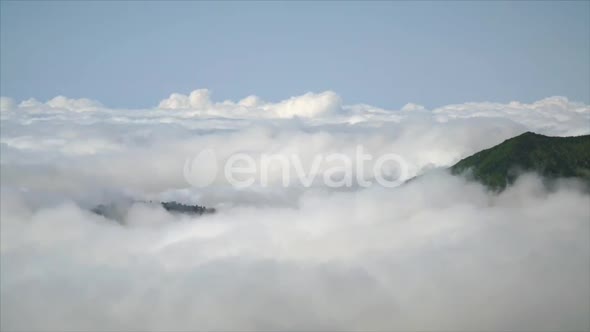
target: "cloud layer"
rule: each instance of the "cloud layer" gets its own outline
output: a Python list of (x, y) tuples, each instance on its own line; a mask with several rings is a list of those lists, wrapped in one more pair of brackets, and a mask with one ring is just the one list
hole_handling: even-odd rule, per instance
[[(141, 110), (110, 109), (93, 100), (57, 97), (47, 102), (1, 99), (0, 148), (1, 158), (0, 326), (2, 330), (204, 330), (326, 329), (349, 330), (584, 330), (590, 328), (590, 196), (578, 182), (561, 180), (548, 190), (534, 174), (526, 175), (502, 194), (490, 193), (478, 184), (448, 174), (444, 168), (471, 154), (526, 131), (563, 136), (590, 133), (590, 106), (554, 96), (531, 104), (468, 103), (431, 109), (411, 103), (398, 110), (388, 110), (364, 104), (346, 105), (334, 92), (310, 93), (271, 103), (253, 95), (238, 101), (214, 102), (211, 92), (203, 88), (187, 95), (173, 94), (153, 108)], [(222, 160), (239, 151), (256, 157), (265, 154), (300, 156), (303, 168), (309, 171), (315, 156), (338, 152), (351, 157), (358, 145), (374, 156), (394, 152), (407, 160), (409, 175), (426, 175), (397, 188), (370, 187), (335, 190), (319, 184), (309, 187), (279, 185), (281, 172), (270, 172), (270, 185), (236, 190), (222, 177), (206, 188), (191, 188), (182, 175), (185, 162), (207, 148)], [(119, 200), (152, 200), (195, 203), (218, 208), (218, 214), (196, 218), (174, 215), (150, 204), (133, 202), (122, 225), (89, 212), (94, 205)], [(206, 165), (196, 164), (195, 172), (207, 172)]]

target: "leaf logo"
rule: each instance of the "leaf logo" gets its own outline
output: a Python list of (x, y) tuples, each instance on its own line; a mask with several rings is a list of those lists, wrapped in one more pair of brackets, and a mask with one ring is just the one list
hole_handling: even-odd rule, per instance
[(212, 149), (204, 149), (192, 159), (187, 158), (184, 164), (183, 173), (185, 180), (194, 187), (203, 188), (213, 183), (217, 175), (218, 168), (216, 154)]

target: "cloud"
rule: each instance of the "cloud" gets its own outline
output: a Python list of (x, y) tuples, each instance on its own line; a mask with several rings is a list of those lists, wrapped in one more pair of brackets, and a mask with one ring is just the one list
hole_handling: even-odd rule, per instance
[(590, 109), (588, 105), (570, 101), (564, 97), (550, 97), (528, 104), (514, 101), (507, 104), (484, 102), (477, 103), (473, 102), (460, 104), (442, 106), (430, 111), (421, 105), (410, 103), (403, 106), (400, 111), (382, 109), (369, 105), (343, 105), (340, 96), (330, 90), (320, 93), (308, 93), (275, 103), (265, 102), (256, 96), (249, 96), (237, 102), (227, 101), (215, 103), (211, 101), (209, 89), (200, 89), (192, 92), (189, 96), (175, 93), (160, 102), (158, 108), (172, 110), (199, 110), (190, 114), (194, 116), (220, 116), (234, 118), (290, 118), (297, 117), (309, 119), (320, 119), (344, 122), (354, 124), (371, 120), (376, 122), (389, 121), (398, 121), (402, 119), (416, 119), (422, 117), (432, 117), (439, 122), (446, 122), (452, 119), (483, 118), (505, 119), (525, 126), (540, 133), (555, 135), (581, 135), (589, 132), (588, 127), (590, 120)]
[(290, 118), (296, 116), (313, 118), (312, 117), (324, 116), (329, 115), (337, 111), (341, 106), (341, 100), (338, 95), (331, 91), (327, 91), (319, 94), (307, 93), (301, 96), (291, 98), (274, 105), (266, 106), (280, 118)]
[(249, 96), (236, 103), (231, 101), (227, 101), (220, 103), (212, 103), (209, 90), (205, 89), (201, 89), (191, 92), (189, 96), (176, 93), (171, 94), (169, 98), (162, 100), (159, 104), (158, 108), (162, 109), (177, 110), (198, 110), (205, 111), (201, 114), (233, 116), (240, 114), (249, 117), (244, 111), (244, 109), (248, 110), (253, 115), (266, 118), (271, 117), (285, 118), (300, 117), (309, 118), (329, 115), (341, 108), (341, 100), (339, 96), (331, 91), (316, 94), (311, 92), (276, 103), (271, 103), (263, 102), (258, 96)]
[[(501, 194), (490, 193), (480, 185), (449, 174), (443, 169), (471, 154), (528, 130), (554, 135), (588, 134), (589, 107), (557, 96), (532, 103), (467, 103), (430, 109), (411, 103), (396, 111), (364, 104), (346, 105), (334, 92), (309, 93), (272, 103), (251, 95), (239, 101), (214, 102), (209, 91), (202, 89), (187, 95), (174, 94), (152, 109), (134, 110), (112, 109), (84, 99), (54, 98), (46, 103), (30, 100), (18, 103), (3, 97), (0, 127), (0, 206), (0, 330), (266, 330), (518, 330), (559, 331), (588, 329), (590, 304), (590, 219), (589, 194), (578, 182), (564, 180), (547, 189), (534, 174), (527, 174)], [(331, 188), (323, 184), (281, 186), (282, 173), (275, 169), (268, 173), (269, 186), (259, 185), (261, 174), (253, 174), (257, 184), (238, 191), (221, 176), (204, 188), (192, 188), (183, 177), (184, 164), (203, 151), (212, 151), (219, 162), (236, 153), (247, 153), (257, 161), (265, 154), (298, 157), (304, 170), (311, 170), (316, 157), (336, 153), (353, 158), (357, 145), (373, 156), (396, 152), (407, 161), (409, 176), (424, 175), (397, 188), (369, 187)], [(216, 207), (219, 213), (197, 218), (171, 214), (148, 200), (170, 200)], [(92, 206), (115, 201), (127, 204), (120, 223), (91, 213)], [(189, 165), (197, 174), (211, 170), (197, 160)], [(329, 162), (317, 168), (319, 178), (328, 171)]]
[(446, 121), (449, 119), (478, 117), (479, 118), (505, 118), (524, 125), (537, 131), (556, 135), (573, 136), (587, 134), (588, 132), (590, 120), (590, 110), (589, 106), (581, 103), (571, 102), (566, 97), (550, 97), (535, 102), (531, 104), (525, 104), (513, 101), (508, 104), (490, 103), (471, 103), (443, 106), (432, 111), (437, 115), (441, 121)]
[(423, 106), (418, 104), (410, 103), (408, 103), (402, 107), (401, 111), (407, 112), (418, 111), (424, 111), (427, 109)]
[(135, 205), (126, 227), (106, 221), (69, 203), (33, 208), (26, 201), (27, 193), (2, 193), (2, 230), (2, 326), (4, 330), (145, 329), (165, 330), (218, 329), (302, 329), (471, 330), (484, 327), (495, 330), (578, 330), (587, 327), (589, 262), (587, 195), (566, 183), (553, 192), (545, 192), (538, 179), (529, 176), (499, 196), (492, 195), (479, 186), (439, 173), (390, 192), (377, 188), (357, 193), (307, 192), (296, 208), (245, 208), (225, 210), (214, 216), (194, 220), (172, 216), (161, 210)]
[(67, 98), (63, 96), (58, 96), (46, 102), (46, 105), (52, 108), (82, 111), (97, 108), (103, 106), (99, 102), (91, 100), (86, 98), (74, 99)]
[(242, 106), (250, 108), (259, 106), (263, 104), (263, 102), (259, 97), (252, 95), (247, 97), (246, 97), (239, 101), (238, 104)]
[(164, 109), (203, 109), (211, 106), (210, 91), (206, 89), (199, 89), (191, 92), (188, 96), (176, 93), (171, 94), (170, 97), (161, 101), (158, 107)]
[[(100, 104), (58, 97), (45, 104), (31, 100), (23, 102), (2, 113), (0, 147), (3, 157), (3, 172), (10, 175), (4, 180), (7, 185), (23, 185), (42, 189), (54, 183), (62, 188), (78, 187), (78, 182), (66, 180), (73, 177), (100, 187), (124, 187), (134, 191), (151, 193), (186, 186), (182, 170), (186, 160), (206, 149), (213, 149), (222, 162), (234, 153), (245, 152), (259, 159), (263, 154), (298, 155), (304, 170), (310, 170), (316, 156), (338, 152), (353, 159), (356, 146), (361, 146), (369, 153), (376, 156), (386, 153), (396, 153), (404, 157), (408, 165), (408, 178), (438, 167), (448, 167), (462, 158), (528, 130), (551, 135), (589, 134), (588, 120), (590, 109), (587, 105), (571, 102), (564, 98), (548, 98), (532, 104), (512, 103), (508, 104), (470, 103), (442, 107), (431, 111), (414, 105), (410, 111), (387, 110), (365, 104), (342, 105), (338, 96), (330, 92), (294, 97), (278, 103), (267, 103), (252, 95), (237, 103), (229, 101), (219, 103), (210, 101), (208, 90), (197, 90), (190, 95), (194, 105), (211, 105), (201, 109), (163, 109), (129, 110), (94, 108), (92, 112), (76, 112)], [(281, 182), (281, 172), (270, 173), (271, 183)], [(219, 203), (225, 199), (217, 194), (213, 204)], [(329, 165), (319, 168), (320, 178)], [(280, 117), (294, 114), (307, 115), (290, 118)], [(229, 185), (222, 178), (216, 185)], [(199, 165), (195, 165), (195, 172), (200, 172)], [(49, 103), (59, 108), (48, 107)]]
[(318, 124), (361, 124), (365, 126), (380, 126), (384, 123), (394, 122), (412, 123), (430, 121), (441, 123), (462, 119), (484, 119), (488, 121), (505, 121), (542, 134), (564, 136), (581, 135), (590, 133), (590, 107), (585, 104), (571, 101), (564, 97), (550, 97), (528, 104), (514, 101), (506, 104), (486, 102), (473, 102), (443, 106), (430, 110), (421, 105), (408, 103), (399, 110), (389, 110), (365, 104), (347, 105), (342, 103), (342, 98), (332, 91), (317, 93), (310, 92), (274, 103), (265, 101), (254, 94), (236, 102), (229, 100), (218, 102), (211, 100), (211, 92), (207, 89), (193, 90), (189, 95), (174, 93), (168, 98), (161, 101), (155, 109), (140, 112), (108, 109), (98, 102), (84, 98), (74, 99), (58, 96), (45, 103), (32, 99), (22, 101), (18, 105), (10, 98), (2, 97), (2, 110), (21, 115), (24, 113), (74, 111), (100, 110), (114, 119), (125, 121), (139, 121), (168, 122), (183, 121), (187, 119), (219, 118), (255, 121), (260, 120), (297, 118)]
[[(33, 112), (38, 111), (89, 111), (96, 110), (103, 107), (102, 104), (97, 101), (85, 98), (75, 99), (69, 98), (62, 96), (58, 96), (44, 103), (40, 102), (33, 98), (20, 102), (17, 109), (13, 105), (8, 109), (12, 110), (27, 111)], [(13, 99), (7, 98), (8, 101)]]

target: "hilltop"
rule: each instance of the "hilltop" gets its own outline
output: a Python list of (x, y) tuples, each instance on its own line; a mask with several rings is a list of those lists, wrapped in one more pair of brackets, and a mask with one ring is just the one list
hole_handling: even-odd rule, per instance
[(590, 135), (571, 137), (551, 137), (529, 132), (509, 139), (493, 147), (474, 154), (460, 161), (450, 168), (453, 174), (467, 174), (494, 190), (501, 190), (511, 183), (523, 172), (535, 172), (542, 176), (550, 179), (559, 178), (581, 178), (590, 184)]

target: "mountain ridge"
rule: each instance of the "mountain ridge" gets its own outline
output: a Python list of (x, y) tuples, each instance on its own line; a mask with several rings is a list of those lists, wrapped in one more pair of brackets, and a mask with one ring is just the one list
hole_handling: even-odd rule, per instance
[(461, 160), (451, 167), (451, 173), (455, 175), (464, 174), (482, 183), (493, 190), (500, 191), (515, 181), (519, 174), (523, 172), (535, 172), (548, 179), (563, 178), (580, 178), (590, 185), (590, 135), (563, 137), (555, 137), (547, 136), (528, 131), (520, 135), (510, 138), (495, 146), (478, 152)]

